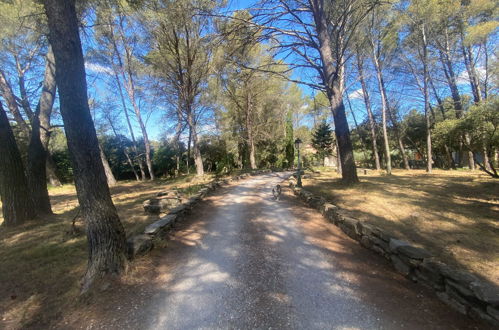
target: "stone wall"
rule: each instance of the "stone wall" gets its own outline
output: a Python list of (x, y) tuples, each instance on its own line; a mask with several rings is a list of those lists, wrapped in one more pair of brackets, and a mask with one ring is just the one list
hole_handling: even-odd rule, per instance
[(295, 195), (309, 206), (320, 211), (327, 220), (340, 228), (347, 235), (358, 242), (363, 246), (373, 251), (387, 259), (397, 271), (413, 281), (421, 283), (433, 289), (438, 297), (447, 304), (458, 311), (475, 319), (482, 320), (499, 327), (499, 287), (482, 281), (470, 273), (451, 267), (436, 258), (427, 251), (411, 244), (390, 236), (380, 228), (365, 223), (343, 214), (341, 209), (319, 196), (315, 196), (310, 192), (295, 186), (295, 179), (291, 178), (288, 183)]
[[(145, 254), (154, 248), (154, 240), (163, 238), (165, 233), (171, 229), (173, 225), (179, 221), (210, 193), (221, 187), (228, 185), (231, 181), (236, 181), (247, 178), (251, 176), (272, 172), (269, 170), (260, 170), (222, 179), (218, 179), (206, 184), (195, 194), (187, 199), (182, 199), (175, 195), (165, 194), (160, 193), (155, 197), (143, 203), (144, 211), (148, 213), (160, 213), (166, 209), (169, 212), (158, 220), (148, 225), (142, 234), (133, 235), (127, 239), (128, 258), (132, 259), (137, 256)], [(171, 200), (175, 200), (174, 204)]]

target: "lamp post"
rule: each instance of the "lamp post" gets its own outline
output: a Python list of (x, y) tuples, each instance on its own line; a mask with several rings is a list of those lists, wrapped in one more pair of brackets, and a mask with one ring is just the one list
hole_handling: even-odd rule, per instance
[(298, 158), (298, 163), (297, 170), (298, 168), (297, 179), (297, 187), (302, 187), (301, 174), (301, 163), (300, 150), (300, 146), (302, 142), (299, 138), (297, 138), (294, 143), (297, 150)]

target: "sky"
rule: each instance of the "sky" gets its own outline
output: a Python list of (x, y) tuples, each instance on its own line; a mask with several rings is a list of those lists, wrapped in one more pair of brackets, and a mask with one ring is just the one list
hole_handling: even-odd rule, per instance
[[(416, 90), (412, 81), (401, 81), (387, 75), (387, 88), (391, 96), (396, 100), (401, 100), (400, 105), (402, 114), (414, 108), (421, 109), (422, 107), (421, 103), (422, 99), (420, 92)], [(103, 81), (109, 70), (109, 69), (87, 60), (86, 65), (90, 98), (94, 97), (102, 100), (108, 97), (118, 99), (117, 92), (109, 88)], [(350, 103), (346, 98), (344, 101), (350, 128), (354, 128), (354, 122), (352, 114), (354, 114), (358, 123), (363, 122), (367, 117), (359, 81), (349, 79), (347, 81), (345, 97), (349, 97)], [(158, 140), (167, 136), (171, 136), (172, 132), (167, 130), (168, 126), (165, 116), (165, 110), (158, 106), (158, 108), (153, 109), (145, 107), (143, 110), (146, 114), (146, 124), (150, 138), (153, 140)], [(368, 76), (367, 79), (369, 85), (374, 87), (370, 95), (374, 112), (378, 112), (380, 102), (375, 77)], [(247, 8), (254, 2), (246, 0), (229, 0), (227, 12)], [(462, 68), (458, 82), (462, 93), (470, 93), (468, 79), (466, 72)], [(312, 74), (306, 71), (293, 72), (293, 79), (309, 81)], [(305, 85), (300, 85), (303, 94), (312, 96), (317, 92)], [(346, 65), (347, 76), (352, 74), (354, 70), (352, 65)], [(140, 130), (136, 121), (134, 119), (133, 124), (136, 134), (139, 135)], [(85, 45), (85, 43), (91, 42), (83, 37), (84, 49), (91, 45)], [(301, 124), (311, 125), (310, 119), (307, 120)], [(293, 59), (291, 56), (288, 61)]]

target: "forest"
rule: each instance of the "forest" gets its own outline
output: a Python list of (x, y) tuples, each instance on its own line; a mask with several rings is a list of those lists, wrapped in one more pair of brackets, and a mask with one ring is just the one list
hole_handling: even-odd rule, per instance
[(197, 0), (0, 0), (0, 191), (2, 200), (3, 226), (17, 226), (52, 212), (49, 188), (74, 182), (82, 215), (86, 222), (89, 258), (83, 288), (89, 287), (95, 278), (104, 274), (118, 274), (126, 270), (125, 234), (108, 189), (122, 180), (141, 181), (213, 173), (219, 176), (242, 170), (295, 168), (296, 160), (295, 139), (301, 139), (304, 166), (322, 165), (325, 157), (333, 156), (344, 184), (358, 183), (358, 169), (373, 169), (390, 175), (393, 169), (420, 169), (429, 173), (434, 169), (481, 171), (493, 178), (499, 179), (499, 97), (498, 26), (499, 6), (494, 0), (292, 0), (218, 1)]

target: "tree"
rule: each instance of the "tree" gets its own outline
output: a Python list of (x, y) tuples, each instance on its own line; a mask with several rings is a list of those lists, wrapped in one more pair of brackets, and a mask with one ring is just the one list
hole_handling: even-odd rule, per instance
[(316, 149), (318, 154), (324, 165), (324, 161), (325, 157), (331, 155), (335, 144), (332, 134), (333, 133), (330, 127), (326, 122), (322, 122), (316, 129), (313, 133), (312, 138), (312, 146)]
[(254, 20), (258, 22), (276, 44), (274, 47), (285, 57), (293, 56), (297, 59), (291, 64), (291, 68), (312, 70), (316, 75), (318, 82), (312, 82), (298, 81), (325, 92), (329, 100), (334, 121), (336, 138), (339, 148), (339, 156), (342, 166), (342, 181), (349, 183), (354, 183), (358, 181), (349, 129), (343, 99), (345, 76), (345, 65), (350, 55), (349, 51), (353, 36), (358, 32), (357, 28), (371, 10), (381, 2), (374, 0), (358, 0), (336, 1), (312, 0), (302, 1), (264, 0), (259, 3)]
[(205, 175), (203, 161), (199, 147), (198, 125), (204, 112), (207, 108), (203, 101), (203, 97), (211, 67), (212, 54), (214, 45), (209, 32), (212, 23), (210, 19), (196, 13), (201, 9), (207, 10), (218, 4), (200, 0), (196, 1), (188, 1), (184, 0), (173, 2), (152, 0), (146, 13), (148, 33), (151, 35), (152, 51), (148, 54), (147, 59), (168, 89), (176, 98), (180, 117), (185, 121), (189, 130), (188, 154), (190, 154), (190, 145), (192, 140), (192, 147), (197, 176)]
[[(111, 67), (111, 73), (119, 93), (128, 127), (132, 139), (135, 155), (138, 148), (130, 120), (122, 86), (124, 86), (141, 131), (144, 143), (146, 163), (151, 180), (154, 180), (154, 172), (152, 160), (152, 149), (139, 101), (139, 97), (138, 76), (140, 68), (137, 51), (142, 48), (139, 42), (140, 38), (137, 37), (139, 20), (132, 16), (132, 10), (126, 1), (115, 1), (107, 0), (99, 3), (97, 14), (96, 34), (101, 48), (96, 50), (98, 54), (97, 59), (102, 62)], [(142, 167), (142, 160), (138, 158), (139, 167), (142, 175), (142, 179), (145, 179), (145, 173)]]
[[(47, 175), (52, 185), (60, 185), (60, 181), (56, 174), (56, 168), (51, 156), (47, 149), (50, 135), (50, 119), (55, 91), (55, 73), (52, 69), (53, 65), (51, 50), (47, 49), (45, 36), (46, 24), (38, 14), (41, 8), (40, 4), (30, 0), (23, 1), (15, 0), (7, 2), (0, 2), (0, 34), (2, 38), (2, 44), (0, 48), (0, 60), (2, 69), (0, 73), (0, 92), (4, 97), (11, 113), (27, 139), (31, 141), (30, 150), (38, 155), (30, 160), (28, 158), (27, 171), (28, 180), (35, 181), (31, 185), (34, 190), (35, 205), (40, 208), (41, 213), (50, 213), (50, 207), (44, 179)], [(42, 106), (39, 112), (33, 111), (31, 104), (36, 97)], [(43, 62), (40, 55), (46, 53), (45, 60), (45, 74), (41, 72)], [(43, 74), (44, 78), (40, 88), (39, 76)], [(46, 159), (46, 170), (41, 169), (44, 159)], [(36, 130), (33, 135), (31, 130)], [(40, 123), (35, 123), (36, 119)]]
[[(438, 143), (442, 144), (458, 140), (460, 136), (466, 133), (470, 138), (464, 145), (473, 155), (475, 161), (482, 170), (494, 178), (499, 178), (497, 164), (492, 163), (492, 152), (490, 151), (499, 147), (499, 113), (497, 110), (499, 106), (499, 98), (495, 97), (481, 103), (473, 105), (469, 111), (461, 118), (457, 119), (448, 119), (438, 123), (435, 127), (434, 133)], [(483, 154), (484, 145), (489, 152), (488, 157)], [(481, 154), (482, 160), (477, 157)], [(486, 166), (485, 161), (487, 161), (489, 166)]]
[(96, 278), (106, 275), (118, 275), (126, 269), (126, 241), (125, 232), (111, 198), (100, 155), (98, 141), (89, 108), (84, 63), (74, 0), (44, 0), (43, 2), (49, 25), (49, 40), (54, 52), (56, 67), (56, 79), (59, 90), (60, 103), (75, 180), (76, 189), (82, 215), (86, 222), (86, 226), (89, 256), (87, 269), (83, 282), (83, 291), (87, 290)]
[(0, 101), (0, 153), (3, 157), (0, 157), (0, 194), (2, 202), (2, 209), (5, 226), (15, 226), (33, 218), (36, 216), (34, 205), (29, 190), (24, 172), (24, 168), (18, 148), (11, 128), (2, 104)]

